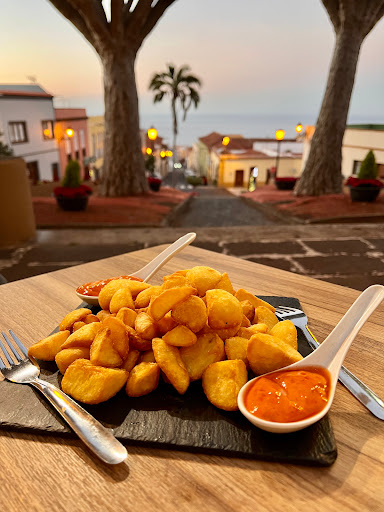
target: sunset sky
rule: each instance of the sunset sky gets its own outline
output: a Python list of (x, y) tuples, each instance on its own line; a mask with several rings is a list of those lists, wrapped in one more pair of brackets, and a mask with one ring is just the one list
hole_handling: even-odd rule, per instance
[[(143, 114), (168, 112), (168, 105), (153, 105), (152, 98), (147, 89), (152, 73), (162, 70), (167, 63), (188, 64), (203, 81), (202, 101), (198, 112), (202, 114), (277, 114), (315, 115), (318, 111), (324, 88), (334, 40), (333, 30), (320, 0), (190, 0), (178, 0), (168, 10), (144, 43), (137, 60), (137, 80), (140, 99), (140, 109)], [(35, 76), (40, 84), (55, 96), (58, 105), (71, 107), (86, 107), (90, 115), (103, 114), (101, 67), (97, 55), (88, 43), (67, 20), (60, 15), (47, 0), (11, 0), (2, 2), (0, 21), (0, 83), (28, 83), (28, 76)], [(384, 23), (383, 18), (368, 37), (362, 48), (351, 108), (353, 114), (384, 119), (384, 69), (382, 56), (384, 48)]]

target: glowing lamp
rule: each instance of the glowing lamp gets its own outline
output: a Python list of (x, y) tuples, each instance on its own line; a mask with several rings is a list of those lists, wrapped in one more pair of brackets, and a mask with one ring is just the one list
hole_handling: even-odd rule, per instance
[(148, 129), (147, 133), (149, 140), (156, 140), (157, 136), (157, 130), (154, 128), (152, 127)]
[(283, 140), (285, 135), (285, 131), (281, 129), (280, 129), (275, 132), (275, 137), (277, 141), (279, 141)]
[(66, 135), (70, 138), (72, 138), (74, 135), (74, 130), (71, 128), (67, 128), (65, 131)]
[(152, 149), (148, 147), (147, 149), (146, 147), (146, 153), (147, 155), (151, 155), (152, 153)]
[(160, 157), (163, 158), (165, 158), (166, 154), (166, 152), (165, 151), (161, 151), (160, 153)]
[(296, 133), (299, 134), (302, 132), (303, 128), (302, 124), (300, 123), (299, 122), (296, 126)]
[(47, 128), (43, 130), (43, 133), (45, 137), (49, 137), (51, 136), (51, 132), (49, 128)]
[(168, 149), (165, 153), (166, 158), (167, 157), (171, 157), (173, 156), (173, 152), (169, 150)]
[(226, 146), (229, 144), (230, 140), (231, 139), (227, 136), (225, 136), (224, 138), (223, 136), (222, 143), (225, 147)]

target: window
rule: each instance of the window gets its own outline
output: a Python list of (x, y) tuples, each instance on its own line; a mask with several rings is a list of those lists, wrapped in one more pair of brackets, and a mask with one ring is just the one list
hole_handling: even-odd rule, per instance
[(352, 173), (353, 175), (357, 175), (359, 172), (361, 165), (361, 163), (363, 162), (354, 160), (353, 164), (353, 168)]
[(75, 154), (75, 158), (78, 162), (79, 158), (79, 152), (80, 151), (76, 150)]
[(84, 146), (82, 149), (82, 154), (85, 159), (86, 156), (86, 149)]
[(44, 120), (46, 121), (42, 121), (42, 127), (43, 139), (46, 140), (50, 140), (54, 138), (54, 126), (53, 121), (49, 120)]
[(84, 130), (80, 130), (80, 142), (81, 148), (85, 148), (85, 139)]
[(22, 121), (16, 121), (14, 122), (9, 122), (9, 127), (10, 141), (12, 144), (23, 143), (28, 142), (27, 130), (26, 126), (26, 122)]

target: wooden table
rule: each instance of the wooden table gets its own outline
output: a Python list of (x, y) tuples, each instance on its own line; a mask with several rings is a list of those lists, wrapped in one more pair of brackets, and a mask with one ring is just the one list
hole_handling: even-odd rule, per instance
[[(286, 511), (311, 510), (373, 511), (384, 510), (384, 424), (367, 411), (343, 386), (339, 385), (330, 415), (338, 447), (338, 457), (333, 466), (326, 468), (306, 467), (156, 449), (130, 447), (128, 460), (118, 466), (106, 466), (91, 454), (78, 439), (73, 440), (0, 431), (2, 511), (67, 511), (122, 510), (149, 511), (176, 510), (261, 511), (282, 510)], [(78, 307), (78, 299), (74, 293), (74, 287), (83, 282), (136, 271), (165, 247), (155, 247), (11, 283), (0, 287), (0, 325), (2, 329), (12, 328), (28, 345), (49, 334), (66, 313)], [(196, 248), (189, 247), (167, 264), (153, 280), (153, 284), (159, 284), (163, 275), (199, 264), (211, 266), (222, 272), (227, 271), (236, 289), (243, 287), (257, 294), (292, 296), (298, 297), (310, 319), (310, 327), (321, 342), (360, 293), (354, 290)], [(345, 364), (380, 395), (384, 396), (383, 370), (384, 336), (383, 304), (372, 316), (350, 349)]]

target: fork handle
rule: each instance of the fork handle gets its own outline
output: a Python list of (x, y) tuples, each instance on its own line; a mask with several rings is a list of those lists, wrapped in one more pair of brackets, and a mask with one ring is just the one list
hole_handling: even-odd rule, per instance
[[(384, 402), (367, 386), (345, 367), (343, 365), (340, 370), (338, 379), (351, 393), (358, 400), (375, 416), (384, 421)], [(309, 345), (315, 350), (320, 345), (307, 326), (306, 328), (301, 329), (307, 340)]]
[(40, 379), (35, 379), (29, 383), (42, 392), (45, 396), (80, 438), (100, 459), (109, 464), (117, 464), (123, 461), (127, 456), (127, 450), (113, 435), (111, 430), (106, 428), (60, 389), (49, 383)]

